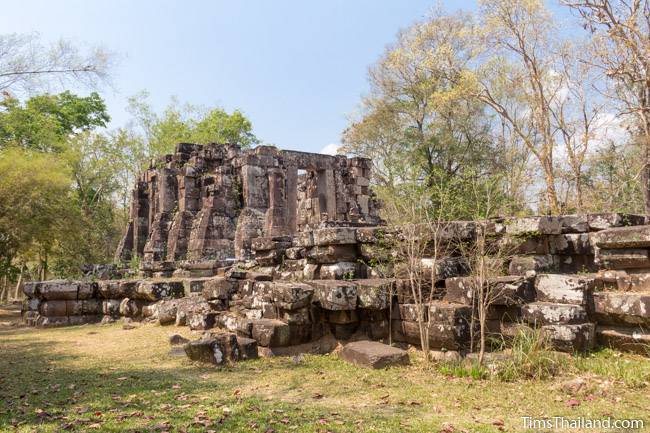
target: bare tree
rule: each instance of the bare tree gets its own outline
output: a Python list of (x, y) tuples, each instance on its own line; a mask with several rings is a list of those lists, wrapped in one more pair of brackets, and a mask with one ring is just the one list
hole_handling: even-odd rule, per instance
[(62, 87), (71, 83), (94, 87), (100, 82), (106, 80), (113, 56), (102, 48), (95, 48), (83, 53), (69, 41), (61, 40), (49, 46), (43, 45), (38, 34), (6, 34), (0, 36), (0, 92), (10, 92), (31, 91), (56, 84)]
[(645, 212), (650, 215), (650, 2), (646, 0), (563, 0), (564, 3), (577, 12), (582, 19), (585, 27), (593, 35), (593, 46), (585, 62), (603, 71), (610, 80), (611, 86), (607, 96), (619, 106), (619, 114), (625, 117), (634, 116), (636, 120), (634, 129), (640, 137), (645, 149), (645, 163), (643, 167), (641, 179), (643, 186)]

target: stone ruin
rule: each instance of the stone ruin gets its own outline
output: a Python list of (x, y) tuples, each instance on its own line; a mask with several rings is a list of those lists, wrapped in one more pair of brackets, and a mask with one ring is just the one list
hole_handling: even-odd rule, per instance
[[(366, 159), (279, 150), (268, 145), (246, 150), (232, 145), (201, 145), (181, 143), (175, 153), (154, 161), (134, 185), (129, 225), (117, 251), (112, 278), (103, 266), (101, 279), (89, 277), (78, 281), (58, 280), (27, 283), (23, 317), (29, 325), (52, 326), (113, 321), (118, 318), (155, 321), (161, 325), (186, 326), (205, 333), (202, 338), (184, 345), (188, 357), (218, 364), (268, 354), (324, 350), (323, 339), (388, 341), (419, 346), (420, 336), (410, 282), (399, 262), (386, 267), (386, 238), (391, 235), (378, 216), (379, 206), (369, 186), (371, 163)], [(489, 335), (509, 339), (522, 327), (540, 328), (557, 350), (568, 352), (588, 351), (598, 344), (648, 355), (650, 338), (650, 225), (644, 215), (598, 214), (494, 219), (480, 225), (497, 241), (507, 243), (514, 252), (505, 275), (486, 282), (500, 294), (487, 311)], [(425, 309), (431, 349), (465, 352), (470, 346), (475, 303), (473, 282), (462, 249), (449, 247), (447, 257), (422, 259), (423, 270), (431, 277), (434, 265), (437, 280), (423, 289), (434, 299)], [(473, 244), (479, 222), (457, 221), (447, 223), (440, 239), (450, 245)], [(351, 345), (347, 356), (372, 366), (385, 364), (377, 356), (358, 355)], [(385, 356), (404, 361), (403, 354), (390, 352)], [(360, 349), (376, 346), (361, 343)]]

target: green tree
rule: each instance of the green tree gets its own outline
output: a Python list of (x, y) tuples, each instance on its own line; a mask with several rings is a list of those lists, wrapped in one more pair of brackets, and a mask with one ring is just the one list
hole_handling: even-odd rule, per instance
[(173, 152), (175, 144), (179, 142), (205, 143), (229, 143), (249, 147), (259, 143), (259, 141), (252, 131), (252, 123), (237, 109), (230, 114), (220, 108), (207, 109), (189, 104), (180, 104), (177, 99), (173, 98), (162, 114), (156, 114), (147, 101), (147, 93), (143, 92), (129, 99), (129, 110), (135, 120), (129, 129), (137, 131), (135, 135), (141, 135), (144, 148), (144, 155), (147, 159)]
[(56, 156), (22, 149), (5, 149), (0, 154), (0, 196), (0, 230), (6, 243), (13, 247), (2, 251), (4, 263), (12, 263), (17, 260), (21, 265), (30, 260), (38, 260), (43, 273), (47, 272), (48, 257), (58, 241), (75, 229), (74, 212), (71, 211), (70, 200), (73, 192), (71, 186), (69, 170), (63, 161)]
[(66, 91), (55, 95), (41, 95), (30, 98), (23, 104), (16, 98), (7, 96), (0, 103), (0, 149), (10, 146), (15, 146), (45, 152), (60, 152), (64, 150), (69, 137), (98, 127), (105, 127), (110, 120), (104, 102), (100, 96), (94, 92), (84, 98)]

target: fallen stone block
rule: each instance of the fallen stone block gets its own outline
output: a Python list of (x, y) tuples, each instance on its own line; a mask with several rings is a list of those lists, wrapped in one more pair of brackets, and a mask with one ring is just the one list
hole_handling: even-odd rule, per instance
[(142, 300), (138, 300), (134, 299), (124, 298), (120, 303), (119, 311), (121, 316), (132, 318), (142, 317), (143, 308), (150, 304), (147, 302)]
[(564, 215), (559, 217), (561, 223), (562, 233), (587, 233), (589, 230), (589, 223), (587, 215)]
[(529, 324), (540, 326), (549, 325), (556, 325), (579, 324), (587, 322), (587, 312), (583, 306), (572, 304), (566, 304), (543, 302), (534, 302), (522, 306), (522, 319)]
[(121, 301), (117, 299), (108, 299), (102, 301), (102, 313), (107, 316), (110, 316), (114, 318), (119, 317), (120, 314), (119, 310)]
[(552, 255), (534, 255), (532, 256), (517, 256), (513, 257), (509, 265), (509, 274), (514, 275), (520, 275), (522, 276), (531, 271), (548, 273), (557, 272), (559, 269), (559, 263), (556, 256)]
[(311, 306), (306, 306), (299, 309), (287, 310), (281, 309), (279, 310), (278, 319), (283, 321), (290, 325), (303, 325), (311, 323)]
[(360, 277), (359, 272), (359, 264), (354, 262), (340, 262), (333, 264), (323, 264), (320, 268), (319, 279), (330, 279), (337, 280), (344, 279), (348, 280)]
[(287, 282), (274, 282), (271, 289), (272, 302), (279, 308), (286, 310), (295, 310), (310, 306), (314, 293), (314, 288), (307, 284)]
[(179, 298), (184, 296), (184, 287), (182, 281), (142, 281), (137, 285), (134, 296), (135, 299), (150, 301), (157, 301), (163, 299)]
[(596, 278), (597, 284), (604, 289), (612, 289), (624, 292), (633, 291), (645, 292), (650, 291), (650, 272), (638, 271), (624, 271), (620, 270), (616, 271), (610, 270), (602, 270), (597, 273)]
[(408, 353), (404, 350), (380, 343), (371, 341), (359, 341), (346, 344), (340, 352), (340, 357), (346, 361), (361, 367), (365, 367), (377, 369), (385, 368), (390, 366), (405, 365), (409, 365), (409, 358)]
[(339, 245), (317, 246), (312, 247), (306, 250), (306, 257), (315, 263), (320, 264), (331, 264), (343, 261), (350, 262), (356, 261), (358, 255), (355, 245), (348, 244), (344, 245)]
[(237, 341), (239, 348), (240, 356), (242, 360), (254, 359), (258, 358), (258, 348), (257, 343), (254, 339), (245, 337), (237, 336)]
[(650, 225), (645, 225), (641, 226), (637, 226), (613, 228), (604, 230), (591, 234), (591, 243), (596, 246), (603, 249), (629, 249), (646, 248), (650, 247)]
[(642, 215), (629, 214), (613, 213), (592, 213), (587, 216), (588, 220), (589, 229), (593, 231), (600, 230), (610, 229), (610, 228), (626, 226), (634, 226), (646, 224), (645, 217)]
[(506, 251), (510, 254), (519, 254), (523, 255), (530, 254), (545, 255), (550, 253), (550, 247), (549, 240), (550, 236), (546, 235), (530, 236), (520, 236), (508, 235), (500, 239), (500, 248), (502, 251)]
[(356, 310), (358, 297), (357, 292), (357, 286), (352, 282), (340, 280), (314, 280), (309, 283), (314, 289), (314, 300), (318, 302), (323, 309), (330, 310)]
[[(518, 305), (532, 300), (534, 296), (534, 291), (528, 279), (520, 276), (502, 276), (487, 279), (484, 296), (488, 294), (491, 299), (493, 305)], [(445, 280), (446, 295), (443, 297), (446, 302), (472, 305), (474, 297), (478, 290), (473, 286), (477, 284), (476, 277), (454, 277)]]
[(428, 319), (431, 323), (457, 325), (470, 324), (472, 313), (472, 309), (470, 306), (442, 301), (433, 301), (426, 306), (428, 311)]
[(313, 231), (314, 244), (319, 246), (326, 245), (356, 244), (356, 229), (349, 227), (334, 227), (330, 228), (324, 228)]
[(583, 323), (585, 324), (563, 325), (547, 325), (541, 327), (542, 335), (547, 338), (554, 350), (571, 353), (576, 352), (585, 352), (590, 350), (594, 347), (595, 337), (595, 325), (592, 323)]
[(40, 298), (46, 301), (57, 300), (77, 300), (78, 294), (78, 285), (75, 281), (61, 280), (42, 281), (39, 286)]
[(238, 290), (238, 283), (234, 280), (223, 277), (217, 277), (207, 280), (204, 284), (202, 294), (203, 298), (207, 300), (213, 300), (217, 299), (222, 300), (227, 300)]
[(418, 308), (418, 304), (414, 303), (398, 303), (397, 308), (393, 310), (393, 319), (399, 319), (407, 321), (418, 321), (419, 317), (422, 316), (422, 320), (428, 320), (428, 310), (427, 306), (423, 302)]
[(650, 268), (650, 251), (647, 249), (604, 249), (600, 248), (596, 250), (595, 261), (600, 267), (608, 269), (622, 269), (645, 268)]
[(253, 320), (252, 333), (252, 338), (257, 341), (258, 345), (267, 347), (280, 346), (290, 346), (291, 336), (289, 325), (278, 320), (268, 319), (260, 319), (258, 320)]
[(620, 327), (604, 326), (598, 325), (596, 329), (596, 340), (599, 345), (605, 347), (609, 347), (621, 351), (636, 353), (645, 356), (650, 356), (650, 333), (646, 330), (636, 327)]
[(235, 333), (239, 336), (248, 337), (252, 337), (253, 320), (246, 317), (239, 316), (235, 313), (231, 312), (226, 312), (217, 316), (215, 325)]
[(104, 280), (98, 282), (98, 292), (101, 297), (105, 299), (110, 299), (133, 298), (138, 284), (138, 280)]
[(158, 321), (161, 326), (170, 325), (175, 324), (178, 310), (178, 302), (175, 300), (165, 300), (157, 302), (157, 311)]
[(595, 283), (593, 278), (573, 275), (553, 274), (540, 274), (536, 276), (535, 285), (536, 295), (537, 301), (573, 304), (582, 305), (590, 305), (593, 301), (592, 295)]
[[(428, 340), (431, 349), (438, 349), (457, 350), (467, 347), (470, 335), (470, 327), (466, 324), (459, 324), (453, 325), (442, 323), (429, 323), (428, 327), (429, 331)], [(392, 323), (393, 336), (396, 341), (406, 342), (415, 345), (420, 346), (421, 342), (420, 337), (420, 328), (418, 322), (408, 321), (393, 320)]]
[(619, 325), (639, 325), (650, 326), (650, 292), (613, 292), (603, 291), (594, 294), (594, 310), (596, 321), (600, 324)]
[(214, 328), (216, 326), (220, 313), (216, 312), (206, 312), (200, 311), (198, 312), (188, 312), (186, 318), (186, 322), (191, 330), (206, 330)]
[(561, 234), (562, 230), (562, 223), (559, 217), (547, 216), (535, 216), (531, 217), (513, 218), (505, 221), (506, 233), (512, 235), (520, 235), (541, 234), (545, 235), (552, 234)]
[(357, 292), (357, 299), (359, 308), (379, 310), (389, 309), (391, 296), (394, 292), (394, 279), (382, 279), (376, 278), (374, 279), (358, 279), (354, 281)]
[(213, 334), (185, 344), (184, 349), (186, 354), (191, 360), (205, 363), (209, 363), (217, 365), (222, 365), (228, 362), (238, 361), (240, 357), (239, 347), (237, 341), (237, 337), (233, 334), (227, 334)]

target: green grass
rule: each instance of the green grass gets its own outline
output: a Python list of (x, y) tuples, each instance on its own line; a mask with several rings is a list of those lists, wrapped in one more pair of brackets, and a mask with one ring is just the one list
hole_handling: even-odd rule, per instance
[[(601, 363), (583, 358), (579, 374), (588, 376), (590, 394), (570, 395), (558, 385), (573, 377), (573, 373), (549, 379), (505, 382), (485, 379), (480, 369), (458, 378), (440, 365), (426, 366), (417, 352), (411, 352), (413, 364), (409, 367), (380, 370), (359, 369), (340, 360), (336, 355), (306, 356), (296, 365), (291, 358), (263, 358), (222, 368), (193, 364), (184, 357), (170, 355), (167, 337), (171, 332), (193, 336), (187, 328), (148, 326), (124, 331), (119, 323), (107, 326), (93, 325), (54, 329), (34, 329), (0, 326), (0, 432), (222, 432), (437, 432), (441, 430), (481, 432), (522, 431), (521, 416), (611, 416), (629, 418), (645, 417), (650, 408), (650, 393), (616, 378), (617, 372), (598, 367)], [(647, 365), (648, 360), (623, 354), (634, 366)], [(580, 400), (580, 405), (571, 408), (565, 403), (571, 398)], [(0, 324), (7, 320), (0, 309)]]

